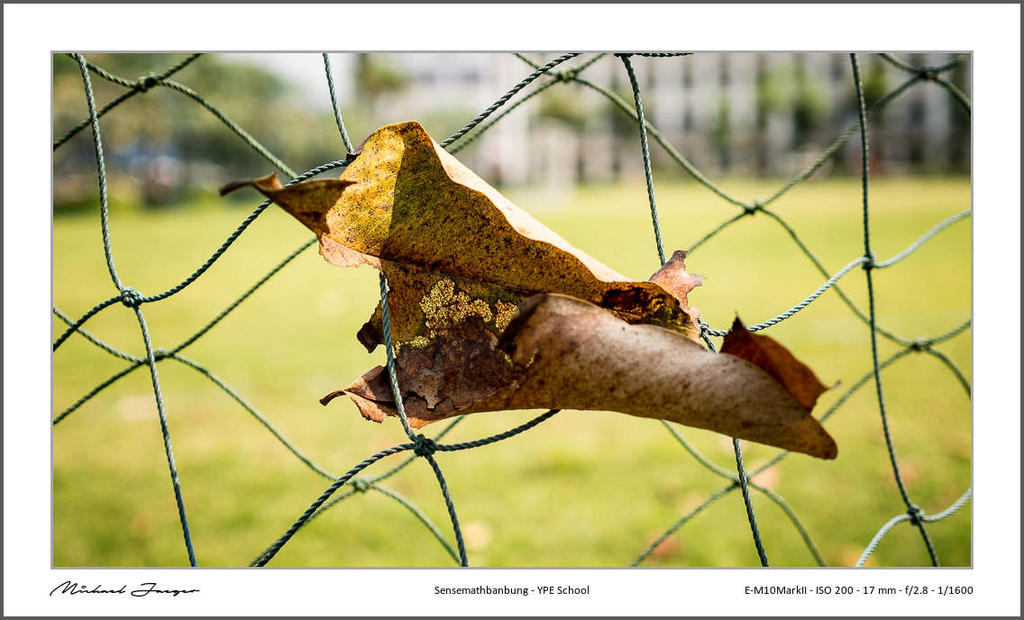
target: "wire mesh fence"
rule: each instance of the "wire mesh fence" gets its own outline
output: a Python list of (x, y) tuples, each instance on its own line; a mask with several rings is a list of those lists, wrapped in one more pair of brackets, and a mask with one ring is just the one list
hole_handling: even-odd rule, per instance
[[(946, 509), (929, 514), (916, 505), (904, 481), (894, 445), (881, 374), (886, 367), (914, 353), (932, 357), (946, 368), (970, 396), (970, 383), (962, 370), (935, 346), (970, 329), (970, 318), (946, 332), (927, 338), (906, 338), (877, 323), (873, 273), (897, 265), (946, 228), (971, 216), (970, 208), (942, 220), (899, 253), (881, 261), (875, 256), (870, 236), (868, 119), (910, 88), (930, 81), (939, 86), (969, 113), (971, 101), (944, 75), (966, 60), (962, 58), (940, 66), (914, 66), (886, 53), (879, 57), (907, 75), (905, 81), (868, 107), (865, 103), (857, 54), (850, 54), (850, 74), (857, 93), (857, 118), (811, 162), (764, 200), (742, 200), (711, 181), (646, 118), (642, 88), (633, 65), (632, 57), (670, 58), (688, 53), (561, 54), (543, 65), (516, 54), (533, 71), (440, 144), (453, 154), (468, 146), (521, 105), (550, 88), (575, 85), (597, 93), (636, 123), (655, 247), (660, 264), (666, 261), (650, 152), (651, 141), (658, 144), (688, 175), (738, 211), (690, 245), (690, 253), (744, 219), (759, 217), (775, 222), (826, 281), (785, 312), (751, 325), (750, 331), (762, 331), (790, 319), (831, 289), (866, 328), (870, 338), (871, 370), (853, 382), (819, 419), (824, 423), (861, 388), (872, 383), (892, 476), (904, 511), (883, 525), (855, 563), (862, 566), (885, 535), (904, 520), (917, 530), (932, 565), (940, 565), (939, 553), (929, 536), (927, 525), (950, 516), (970, 501), (970, 487)], [(195, 508), (185, 505), (160, 384), (159, 368), (169, 360), (197, 372), (231, 397), (310, 470), (331, 483), (278, 538), (254, 556), (251, 566), (264, 566), (310, 522), (348, 498), (371, 491), (396, 501), (415, 516), (458, 565), (469, 565), (458, 512), (435, 454), (473, 449), (507, 439), (534, 428), (559, 413), (553, 409), (504, 432), (470, 441), (444, 444), (443, 437), (463, 419), (457, 418), (433, 437), (415, 433), (406, 418), (397, 381), (389, 325), (388, 282), (379, 276), (387, 367), (406, 441), (373, 453), (340, 476), (317, 463), (278, 430), (271, 421), (237, 391), (203, 365), (182, 354), (316, 241), (304, 242), (207, 323), (177, 345), (156, 348), (144, 313), (147, 305), (170, 298), (193, 284), (219, 260), (271, 203), (266, 200), (253, 210), (206, 260), (167, 291), (148, 295), (138, 292), (119, 277), (110, 233), (106, 163), (100, 121), (129, 99), (162, 87), (178, 93), (213, 114), (225, 127), (295, 184), (325, 172), (344, 168), (356, 157), (336, 95), (329, 55), (323, 54), (324, 74), (345, 156), (297, 174), (249, 133), (202, 96), (170, 77), (202, 57), (196, 53), (161, 71), (133, 79), (116, 75), (76, 53), (70, 55), (79, 66), (89, 116), (53, 142), (55, 152), (80, 132), (90, 128), (95, 154), (104, 258), (115, 292), (75, 319), (53, 305), (53, 314), (67, 326), (53, 342), (54, 354), (74, 334), (128, 364), (53, 416), (54, 432), (59, 433), (58, 424), (114, 383), (143, 367), (149, 371), (168, 471), (188, 562), (199, 566), (200, 552), (193, 543), (189, 518)], [(785, 193), (810, 178), (850, 140), (860, 139), (862, 218), (863, 253), (832, 273), (786, 220), (769, 207)], [(712, 462), (670, 423), (661, 424), (695, 461), (723, 481), (723, 486), (664, 530), (631, 563), (641, 565), (665, 539), (721, 498), (739, 489), (757, 556), (764, 567), (770, 563), (751, 499), (751, 490), (764, 495), (784, 512), (818, 565), (827, 563), (800, 517), (778, 493), (752, 479), (786, 459), (788, 452), (782, 451), (757, 468), (747, 471), (738, 439), (732, 442), (736, 471), (729, 471)], [(414, 503), (383, 483), (418, 459), (424, 459), (436, 479), (451, 523), (451, 539)], [(118, 303), (131, 309), (137, 321), (145, 355), (132, 355), (105, 342), (85, 329), (87, 321)], [(634, 98), (631, 104), (610, 89), (587, 80), (585, 70), (600, 61), (620, 63)], [(858, 306), (837, 284), (860, 266), (868, 290), (867, 309)], [(124, 93), (97, 107), (92, 86), (93, 75), (124, 88)], [(405, 459), (377, 476), (359, 475), (370, 465), (406, 452)], [(701, 336), (710, 350), (726, 332), (700, 321)], [(898, 345), (898, 351), (883, 360), (879, 354), (879, 338)]]

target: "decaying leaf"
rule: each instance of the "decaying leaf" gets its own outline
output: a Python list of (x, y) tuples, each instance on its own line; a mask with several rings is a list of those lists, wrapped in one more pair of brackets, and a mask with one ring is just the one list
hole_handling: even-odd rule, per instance
[(782, 385), (808, 412), (812, 410), (819, 396), (827, 389), (807, 366), (798, 360), (784, 347), (769, 337), (752, 333), (746, 329), (741, 320), (737, 317), (722, 343), (721, 352), (733, 355), (747, 360), (760, 368)]
[[(776, 343), (763, 336), (735, 336), (731, 342), (760, 342), (760, 347), (734, 345), (725, 356), (707, 351), (698, 343), (697, 310), (688, 306), (687, 295), (702, 279), (685, 271), (685, 252), (679, 251), (647, 282), (633, 282), (580, 251), (520, 209), (441, 148), (414, 121), (380, 128), (364, 141), (361, 152), (337, 180), (320, 179), (283, 188), (273, 175), (249, 183), (316, 233), (324, 259), (339, 266), (370, 265), (382, 271), (389, 282), (389, 315), (398, 379), (410, 424), (416, 427), (460, 414), (508, 409), (557, 408), (608, 410), (669, 420), (831, 459), (836, 455), (835, 443), (808, 413), (818, 395), (805, 380), (810, 371)], [(397, 413), (386, 371), (379, 365), (344, 389), (325, 396), (324, 403), (344, 393), (354, 401), (365, 418), (378, 421)], [(356, 337), (370, 351), (383, 342), (380, 304)]]

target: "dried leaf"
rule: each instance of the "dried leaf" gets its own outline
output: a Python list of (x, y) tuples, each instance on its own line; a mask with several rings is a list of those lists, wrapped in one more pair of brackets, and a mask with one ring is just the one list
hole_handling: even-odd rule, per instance
[[(383, 271), (389, 283), (389, 316), (398, 377), (409, 422), (415, 427), (463, 413), (519, 408), (566, 408), (610, 410), (672, 420), (819, 455), (830, 453), (819, 436), (825, 432), (772, 377), (745, 361), (705, 351), (698, 343), (697, 310), (688, 306), (687, 295), (701, 280), (685, 271), (684, 252), (679, 252), (647, 282), (633, 282), (580, 251), (520, 209), (437, 145), (415, 121), (382, 127), (366, 139), (360, 153), (337, 180), (314, 180), (283, 188), (273, 175), (249, 183), (319, 235), (321, 255), (340, 267), (368, 264)], [(378, 421), (396, 413), (387, 372), (377, 366), (348, 387), (323, 397), (324, 404), (342, 393), (350, 397), (366, 418)], [(370, 351), (383, 342), (380, 304), (356, 337)], [(568, 326), (561, 317), (567, 313), (584, 323)], [(535, 319), (540, 310), (552, 325), (539, 325)]]
[[(676, 250), (665, 264), (649, 278), (649, 281), (659, 284), (667, 291), (671, 293), (680, 300), (684, 307), (687, 307), (687, 294), (694, 288), (701, 285), (704, 276), (697, 274), (688, 273), (685, 269), (684, 261), (687, 250)], [(687, 311), (693, 323), (696, 324), (700, 311), (696, 308), (688, 308)]]
[[(529, 298), (519, 308), (519, 314), (504, 333), (498, 347), (508, 353), (514, 369), (505, 390), (459, 408), (457, 414), (508, 409), (561, 408), (587, 410), (611, 410), (643, 417), (658, 418), (824, 458), (835, 458), (838, 449), (830, 436), (786, 388), (757, 366), (734, 355), (713, 353), (675, 332), (651, 325), (631, 325), (593, 304), (565, 295), (543, 294)], [(345, 390), (372, 418), (395, 415), (393, 398), (384, 371), (365, 384), (358, 382)], [(420, 399), (406, 392), (406, 410), (411, 419), (424, 413)]]
[(810, 368), (798, 360), (783, 346), (769, 337), (752, 333), (744, 325), (738, 316), (724, 339), (721, 352), (737, 356), (750, 362), (759, 367), (782, 385), (808, 412), (812, 410), (818, 398), (827, 388), (823, 385)]

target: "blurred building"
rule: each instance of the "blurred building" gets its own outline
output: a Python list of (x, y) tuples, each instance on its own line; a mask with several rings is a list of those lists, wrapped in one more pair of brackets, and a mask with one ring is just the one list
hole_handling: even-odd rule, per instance
[[(857, 120), (849, 55), (836, 53), (698, 53), (683, 57), (659, 58), (633, 57), (646, 114), (668, 144), (710, 176), (787, 177), (804, 168)], [(578, 77), (587, 82), (551, 83), (551, 77), (539, 77), (483, 122), (489, 129), (457, 155), (491, 184), (563, 190), (580, 184), (611, 182), (643, 175), (637, 124), (622, 109), (633, 110), (633, 96), (623, 64), (611, 53), (590, 64), (596, 54), (590, 52), (556, 67), (560, 72), (587, 65)], [(190, 196), (211, 197), (224, 182), (267, 174), (270, 164), (217, 118), (188, 97), (168, 89), (152, 89), (101, 118), (111, 194), (121, 205), (174, 206), (187, 203)], [(439, 141), (460, 128), (533, 71), (527, 63), (510, 53), (458, 53), (337, 53), (332, 61), (347, 130), (356, 143), (380, 125), (416, 119)], [(306, 169), (345, 155), (334, 125), (320, 53), (288, 54), (206, 54), (176, 76), (296, 170)], [(940, 85), (922, 80), (895, 97), (871, 118), (872, 174), (970, 173), (970, 114)], [(94, 152), (89, 131), (80, 131), (65, 143), (59, 138), (81, 122), (86, 111), (78, 64), (61, 53), (53, 55), (53, 137), (63, 145), (53, 153), (54, 205), (57, 210), (91, 208), (96, 200)], [(875, 54), (860, 54), (866, 101), (871, 105), (913, 77)], [(96, 54), (90, 60), (122, 76), (144, 75), (182, 61), (183, 54)], [(859, 169), (859, 140), (854, 137), (818, 174), (855, 174)], [(662, 179), (687, 176), (651, 135), (651, 155)], [(896, 56), (914, 66), (939, 66), (958, 58), (952, 53), (901, 53)], [(123, 96), (125, 87), (100, 79), (93, 83), (98, 106)], [(970, 59), (942, 76), (970, 95)], [(525, 55), (538, 64), (558, 55), (552, 52)], [(551, 85), (534, 98), (529, 95), (545, 85)]]
[[(717, 174), (787, 176), (807, 165), (857, 118), (850, 62), (847, 53), (698, 53), (691, 56), (670, 58), (633, 57), (647, 116), (669, 143), (703, 170)], [(557, 84), (503, 118), (460, 157), (492, 182), (505, 184), (602, 182), (643, 173), (636, 124), (602, 94), (579, 84)], [(529, 73), (530, 67), (512, 54), (419, 53), (415, 54), (364, 54), (352, 67), (353, 92), (371, 90), (373, 117), (380, 123), (416, 119), (446, 110), (451, 118), (469, 120)], [(935, 83), (921, 82), (894, 99), (871, 119), (872, 169), (877, 173), (969, 173), (970, 116), (950, 94)], [(860, 54), (865, 93), (869, 106), (912, 76), (873, 54)], [(621, 61), (609, 55), (586, 69), (579, 77), (612, 91), (632, 106), (634, 100)], [(823, 172), (849, 172), (859, 167), (859, 140), (851, 140)], [(958, 57), (949, 53), (897, 54), (914, 66), (939, 66)], [(970, 61), (945, 76), (969, 93)], [(668, 165), (672, 159), (651, 140), (655, 165)], [(371, 62), (389, 69), (392, 88), (367, 66)], [(542, 77), (517, 95), (518, 99), (546, 81)], [(565, 64), (566, 69), (586, 61), (588, 55)], [(529, 55), (538, 62), (552, 54)]]

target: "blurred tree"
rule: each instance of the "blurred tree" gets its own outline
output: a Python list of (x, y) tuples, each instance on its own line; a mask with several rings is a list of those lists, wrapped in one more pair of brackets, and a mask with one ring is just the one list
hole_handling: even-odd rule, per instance
[(355, 77), (357, 84), (357, 93), (366, 98), (368, 103), (373, 104), (382, 96), (398, 93), (405, 89), (408, 83), (408, 79), (390, 60), (386, 55), (363, 53), (359, 53), (356, 59)]
[(784, 81), (779, 71), (768, 68), (765, 54), (758, 54), (756, 63), (755, 90), (756, 109), (755, 116), (756, 133), (755, 138), (755, 165), (758, 175), (765, 176), (771, 173), (770, 164), (768, 134), (770, 117), (781, 112), (785, 107), (785, 100)]
[[(876, 55), (872, 55), (863, 82), (863, 92), (866, 106), (870, 107), (874, 105), (884, 97), (888, 93), (889, 87), (889, 83), (884, 62)], [(884, 112), (884, 108), (880, 112)]]
[(712, 132), (711, 141), (717, 155), (719, 170), (726, 173), (731, 167), (732, 132), (730, 106), (728, 97), (724, 95), (719, 98), (716, 109), (715, 120)]
[(384, 56), (373, 54), (362, 53), (357, 56), (357, 71), (356, 76), (362, 92), (374, 97), (384, 94), (398, 92), (404, 89), (407, 82), (405, 75), (400, 71)]
[[(241, 177), (260, 176), (272, 171), (274, 167), (193, 98), (168, 88), (155, 87), (124, 102), (100, 119), (113, 200), (138, 201), (150, 206), (168, 203), (180, 204), (195, 192), (213, 196), (220, 184)], [(260, 66), (228, 60), (223, 55), (211, 54), (202, 56), (169, 79), (186, 85), (248, 132), (296, 171), (339, 157), (340, 153), (330, 113), (316, 113), (299, 103), (296, 89), (287, 81)], [(55, 208), (95, 200), (95, 185), (74, 182), (75, 175), (92, 175), (93, 153), (89, 129), (85, 129), (54, 153)], [(53, 136), (58, 139), (88, 115), (79, 66), (73, 59), (60, 53), (53, 56)], [(119, 53), (86, 55), (90, 61), (118, 75), (133, 80), (182, 61), (183, 54)], [(90, 75), (98, 108), (123, 93), (126, 89), (94, 74)]]
[(794, 73), (794, 84), (795, 88), (793, 104), (793, 147), (799, 149), (805, 147), (813, 140), (823, 121), (826, 104), (824, 97), (814, 82), (808, 77), (803, 55), (799, 54), (795, 56)]

